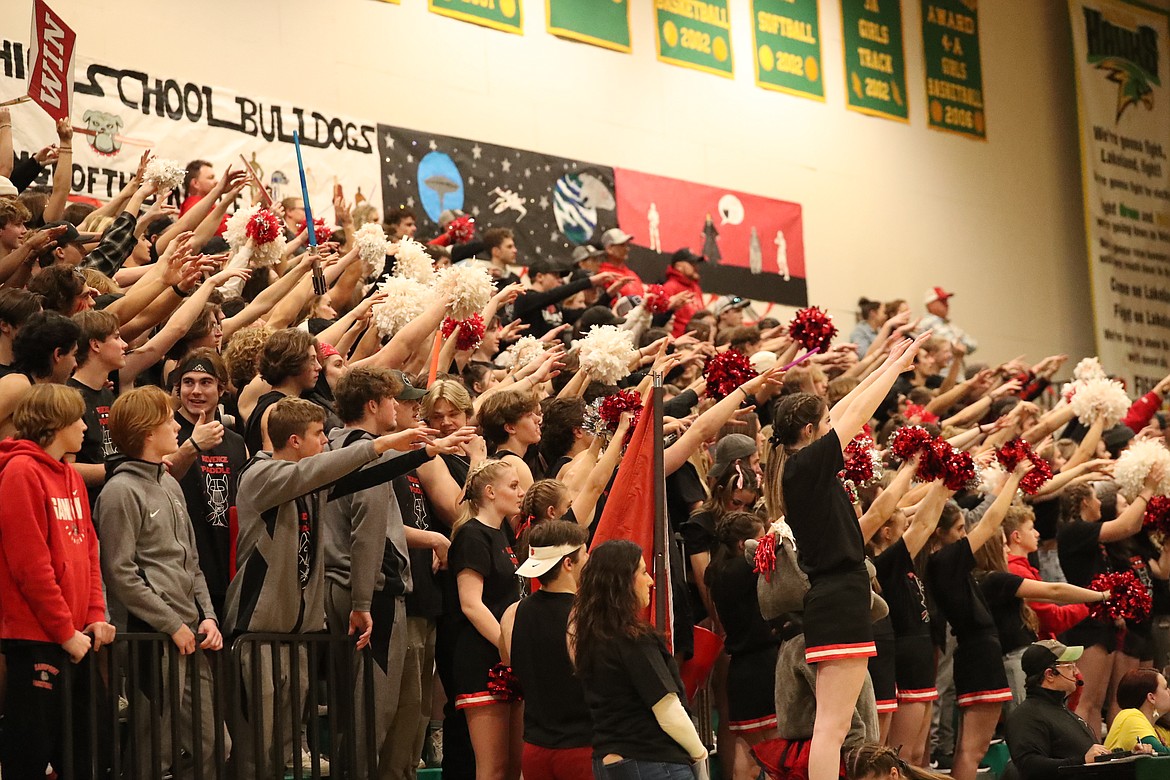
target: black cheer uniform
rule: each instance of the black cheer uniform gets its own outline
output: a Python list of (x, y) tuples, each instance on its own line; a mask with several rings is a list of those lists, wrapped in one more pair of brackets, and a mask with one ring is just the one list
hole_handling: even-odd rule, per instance
[(897, 702), (933, 702), (938, 699), (934, 646), (931, 637), (931, 623), (926, 594), (922, 581), (918, 576), (904, 540), (899, 539), (878, 555), (874, 562), (883, 597), (889, 606), (889, 618), (895, 637), (895, 677)]
[[(1070, 584), (1088, 588), (1094, 577), (1110, 570), (1108, 553), (1100, 540), (1101, 522), (1073, 521), (1057, 533), (1057, 549), (1061, 569)], [(1111, 622), (1088, 617), (1059, 636), (1060, 641), (1070, 646), (1103, 647), (1109, 654), (1117, 649), (1117, 630)]]

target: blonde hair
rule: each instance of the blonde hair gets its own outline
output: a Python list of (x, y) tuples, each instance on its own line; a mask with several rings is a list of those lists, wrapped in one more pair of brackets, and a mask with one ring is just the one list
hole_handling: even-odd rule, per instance
[(129, 391), (118, 397), (110, 408), (109, 419), (109, 431), (112, 442), (122, 454), (134, 458), (141, 457), (146, 437), (164, 422), (173, 419), (173, 412), (168, 394), (157, 386), (144, 386)]
[(445, 400), (458, 410), (464, 412), (470, 419), (473, 414), (474, 409), (470, 395), (464, 385), (456, 379), (438, 379), (430, 386), (420, 402), (420, 415), (423, 420), (428, 420), (434, 412), (434, 406), (440, 400)]
[(239, 392), (258, 374), (258, 357), (269, 337), (275, 332), (272, 328), (262, 325), (241, 328), (229, 340), (223, 353), (224, 360), (227, 366), (228, 376), (234, 388)]
[(474, 515), (481, 508), (484, 491), (487, 486), (495, 483), (503, 477), (506, 470), (515, 471), (514, 467), (510, 464), (500, 460), (486, 460), (471, 469), (468, 474), (464, 488), (462, 509), (458, 518), (452, 526), (451, 534), (452, 538)]
[(60, 431), (83, 417), (85, 410), (84, 400), (78, 390), (59, 384), (34, 384), (24, 395), (15, 408), (12, 416), (16, 439), (32, 441), (42, 447), (47, 446)]
[(96, 290), (98, 294), (122, 294), (124, 291), (122, 287), (115, 282), (112, 278), (93, 268), (78, 268), (85, 278), (88, 285)]

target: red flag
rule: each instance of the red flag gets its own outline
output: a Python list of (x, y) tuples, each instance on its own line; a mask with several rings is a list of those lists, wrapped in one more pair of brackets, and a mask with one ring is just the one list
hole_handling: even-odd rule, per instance
[(67, 119), (70, 114), (70, 105), (74, 82), (73, 71), (76, 37), (74, 31), (42, 0), (34, 0), (31, 41), (31, 66), (29, 80), (28, 95), (55, 120)]
[[(656, 518), (654, 452), (657, 445), (655, 433), (654, 396), (651, 392), (646, 402), (622, 459), (602, 514), (597, 524), (592, 543), (593, 548), (609, 540), (620, 539), (636, 542), (642, 549), (647, 571), (655, 572), (655, 526)], [(665, 569), (662, 577), (655, 577), (656, 586), (651, 595), (651, 603), (647, 618), (653, 621), (658, 598), (667, 598), (666, 625), (657, 627), (666, 633), (668, 647), (672, 647), (671, 628), (673, 617), (668, 559), (664, 555)]]

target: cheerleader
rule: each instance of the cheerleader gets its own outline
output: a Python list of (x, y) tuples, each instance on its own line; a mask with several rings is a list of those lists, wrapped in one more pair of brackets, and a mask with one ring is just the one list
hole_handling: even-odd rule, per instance
[(518, 513), (523, 495), (518, 474), (509, 463), (494, 460), (485, 462), (469, 472), (465, 493), (466, 509), (453, 529), (448, 561), (456, 582), (460, 612), (454, 648), (453, 690), (447, 691), (455, 700), (455, 708), (465, 713), (475, 758), (477, 780), (515, 780), (519, 777), (522, 742), (522, 705), (488, 687), (489, 672), (499, 661), (500, 619), (508, 607), (520, 599), (515, 560), (507, 520)]
[(871, 743), (863, 745), (850, 752), (845, 761), (846, 776), (851, 780), (947, 780), (947, 776), (928, 771), (913, 765), (901, 758), (896, 750), (886, 746)]
[(776, 407), (765, 487), (766, 502), (773, 517), (784, 515), (795, 536), (800, 564), (810, 582), (803, 613), (807, 663), (817, 665), (817, 690), (815, 724), (810, 750), (809, 780), (834, 780), (839, 776), (841, 749), (867, 675), (867, 658), (876, 654), (870, 612), (873, 592), (864, 562), (864, 542), (851, 502), (837, 475), (844, 466), (843, 451), (887, 395), (895, 379), (911, 367), (922, 343), (930, 337), (929, 330), (913, 341), (898, 342), (881, 366), (829, 411), (821, 396), (799, 393), (784, 397)]

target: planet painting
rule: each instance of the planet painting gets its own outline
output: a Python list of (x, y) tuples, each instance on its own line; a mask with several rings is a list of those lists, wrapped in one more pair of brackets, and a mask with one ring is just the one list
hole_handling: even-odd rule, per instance
[(420, 202), (428, 217), (436, 223), (443, 211), (450, 209), (462, 209), (464, 204), (464, 183), (457, 166), (447, 154), (435, 151), (428, 154), (419, 162), (417, 176)]
[(586, 244), (592, 237), (598, 224), (598, 210), (613, 210), (616, 204), (613, 195), (601, 180), (589, 173), (570, 173), (558, 178), (554, 189), (553, 206), (554, 215), (559, 229), (564, 236), (577, 245)]

